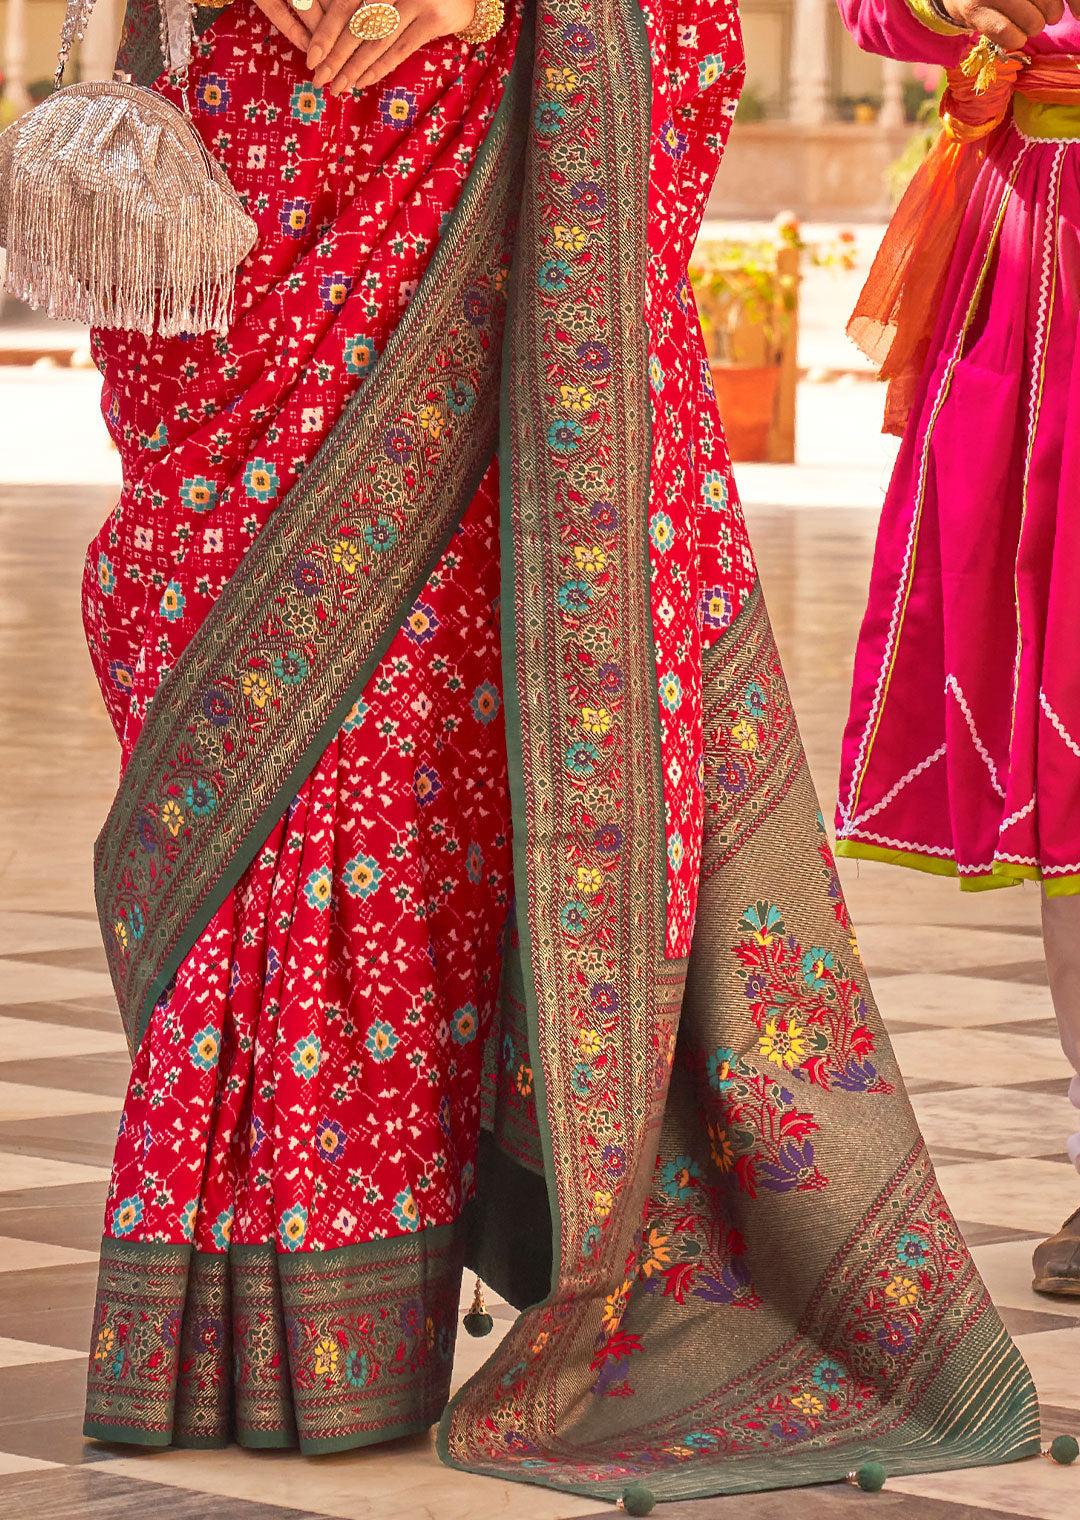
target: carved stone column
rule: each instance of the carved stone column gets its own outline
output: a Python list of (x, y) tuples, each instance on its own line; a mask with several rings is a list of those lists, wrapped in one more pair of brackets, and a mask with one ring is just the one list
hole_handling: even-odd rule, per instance
[(882, 103), (878, 123), (884, 128), (894, 129), (905, 126), (904, 96), (904, 85), (908, 75), (908, 65), (902, 61), (890, 59), (882, 59)]
[(794, 0), (791, 54), (791, 119), (802, 124), (815, 125), (827, 121), (831, 116), (828, 20), (833, 0)]
[(26, 0), (7, 0), (3, 61), (5, 84), (4, 93), (18, 114), (28, 108), (30, 101), (26, 87)]

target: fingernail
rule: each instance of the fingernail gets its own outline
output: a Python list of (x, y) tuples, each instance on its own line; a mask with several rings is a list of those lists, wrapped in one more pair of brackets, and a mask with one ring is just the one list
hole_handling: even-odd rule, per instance
[(325, 64), (313, 72), (313, 83), (315, 87), (321, 87), (331, 77), (331, 70)]
[[(314, 69), (321, 63), (325, 56), (325, 48), (320, 44), (314, 44), (309, 48), (306, 58), (307, 65), (310, 69)], [(317, 78), (314, 82), (318, 85), (319, 81)]]

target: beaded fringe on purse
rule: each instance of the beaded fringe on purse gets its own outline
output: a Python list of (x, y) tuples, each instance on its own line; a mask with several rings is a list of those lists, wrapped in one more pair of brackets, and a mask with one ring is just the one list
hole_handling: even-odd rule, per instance
[[(0, 243), (7, 251), (6, 289), (52, 316), (167, 336), (226, 330), (232, 313), (236, 268), (256, 242), (257, 230), (220, 165), (210, 155), (187, 114), (155, 91), (120, 80), (59, 86), (74, 39), (81, 36), (95, 0), (68, 0), (54, 93), (0, 134)], [(194, 17), (188, 0), (160, 0), (163, 51), (172, 72), (184, 74), (190, 57)]]

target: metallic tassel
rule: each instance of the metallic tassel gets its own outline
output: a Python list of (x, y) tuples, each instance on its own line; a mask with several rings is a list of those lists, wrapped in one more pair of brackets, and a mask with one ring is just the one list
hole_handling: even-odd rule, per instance
[(160, 94), (138, 87), (115, 82), (74, 85), (58, 91), (0, 135), (0, 241), (7, 250), (7, 289), (50, 315), (165, 336), (226, 330), (231, 317), (236, 267), (253, 246), (258, 232), (220, 166), (211, 158), (189, 120)]
[(983, 95), (996, 83), (999, 61), (1008, 56), (1003, 49), (983, 35), (979, 41), (962, 61), (960, 67), (965, 76), (974, 79), (974, 93)]

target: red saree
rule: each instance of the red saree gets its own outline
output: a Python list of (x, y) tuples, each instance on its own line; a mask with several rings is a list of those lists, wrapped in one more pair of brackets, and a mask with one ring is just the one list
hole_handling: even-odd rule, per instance
[[(432, 45), (375, 90), (334, 102), (301, 78), (291, 50), (243, 0), (205, 29), (192, 71), (198, 122), (260, 223), (229, 334), (169, 342), (99, 333), (106, 415), (124, 459), (124, 496), (88, 556), (87, 632), (126, 763), (96, 859), (99, 911), (135, 1064), (108, 1198), (86, 1432), (146, 1444), (298, 1445), (311, 1454), (439, 1425), (443, 1459), (474, 1470), (604, 1497), (641, 1477), (663, 1498), (826, 1480), (874, 1454), (893, 1472), (1012, 1458), (1037, 1448), (1035, 1394), (939, 1194), (857, 955), (761, 599), (717, 421), (685, 268), (743, 74), (737, 19), (725, 6), (685, 16), (617, 1), (516, 10), (491, 46)], [(484, 1367), (446, 1408), (463, 1261), (523, 1312)], [(124, 47), (129, 71), (152, 80), (158, 65), (143, 17), (133, 13)]]

